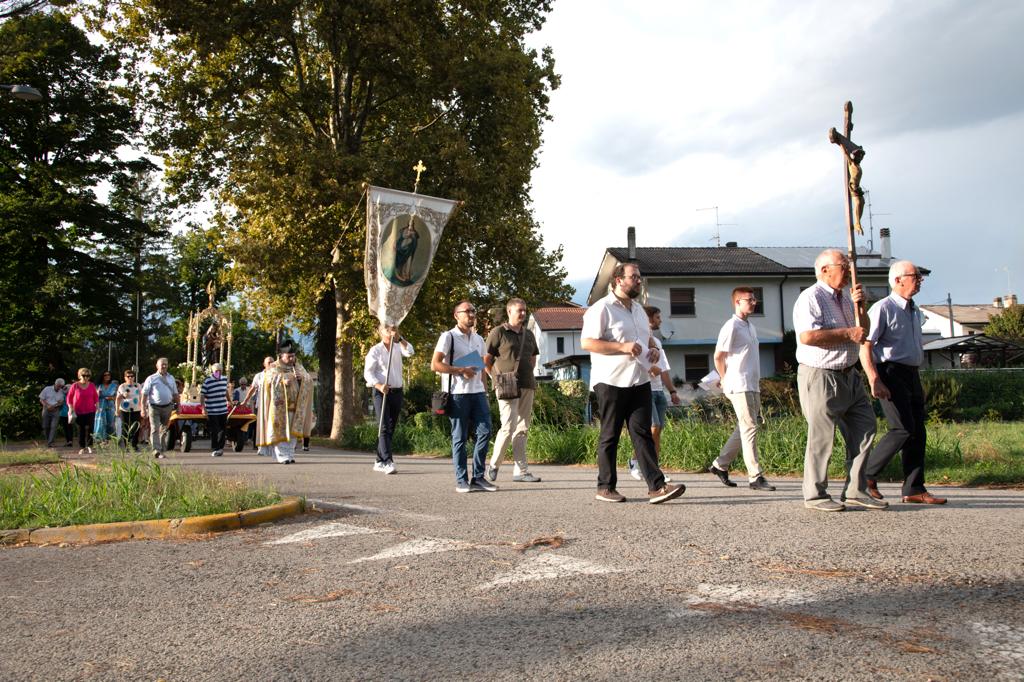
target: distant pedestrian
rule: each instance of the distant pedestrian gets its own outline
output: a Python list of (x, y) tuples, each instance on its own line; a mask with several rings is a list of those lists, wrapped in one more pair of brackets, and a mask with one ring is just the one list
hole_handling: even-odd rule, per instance
[[(143, 410), (148, 413), (148, 419), (150, 427), (150, 438), (153, 455), (157, 459), (164, 458), (163, 450), (170, 430), (170, 418), (180, 394), (175, 378), (168, 372), (168, 358), (159, 358), (156, 363), (156, 372), (152, 374), (144, 381), (141, 392), (141, 397)], [(174, 446), (170, 443), (166, 443), (170, 447)]]
[(66, 399), (69, 406), (69, 420), (77, 424), (79, 437), (80, 455), (92, 454), (93, 437), (92, 433), (95, 416), (99, 403), (99, 393), (95, 385), (90, 382), (91, 372), (88, 368), (80, 368), (77, 373), (78, 379), (69, 389)]
[(214, 363), (211, 367), (211, 375), (205, 378), (201, 386), (200, 400), (206, 414), (207, 426), (211, 441), (211, 456), (216, 457), (222, 456), (226, 435), (226, 426), (228, 410), (227, 393), (227, 379), (222, 373), (222, 364)]
[[(865, 329), (855, 324), (854, 303), (864, 299), (863, 287), (859, 284), (846, 295), (843, 288), (849, 284), (850, 263), (844, 253), (831, 249), (822, 252), (815, 260), (816, 284), (804, 290), (794, 303), (793, 322), (797, 338), (798, 386), (801, 409), (808, 425), (803, 478), (804, 507), (815, 511), (838, 512), (849, 506), (882, 511), (889, 505), (870, 496), (866, 489), (865, 467), (876, 430), (875, 414), (864, 390), (862, 378), (857, 368), (859, 347), (866, 337)], [(834, 501), (828, 493), (828, 467), (837, 426), (843, 436), (846, 447), (846, 478), (840, 503)]]
[(890, 428), (868, 456), (865, 473), (869, 494), (876, 499), (884, 498), (877, 488), (877, 478), (896, 454), (901, 451), (903, 476), (902, 501), (906, 503), (931, 504), (945, 504), (947, 499), (934, 496), (925, 489), (926, 412), (924, 391), (920, 379), (919, 368), (924, 359), (921, 314), (913, 299), (920, 289), (922, 278), (916, 266), (910, 261), (902, 260), (892, 264), (889, 271), (890, 295), (874, 304), (868, 311), (871, 325), (867, 340), (861, 349), (860, 358), (868, 378), (873, 396), (879, 399)]
[(626, 425), (636, 453), (640, 470), (647, 482), (649, 503), (658, 504), (677, 497), (685, 492), (685, 485), (667, 483), (659, 466), (651, 430), (652, 395), (649, 376), (660, 357), (659, 349), (651, 341), (649, 320), (637, 299), (642, 291), (642, 280), (638, 266), (632, 263), (623, 263), (616, 266), (612, 275), (613, 290), (595, 303), (584, 313), (581, 346), (591, 354), (591, 387), (597, 395), (600, 424), (600, 433), (597, 451), (598, 468), (597, 501), (624, 502), (626, 498), (616, 490), (617, 478), (616, 463), (617, 449), (623, 425)]
[(255, 374), (251, 384), (240, 401), (241, 404), (249, 406), (257, 417), (250, 425), (249, 430), (249, 436), (259, 456), (270, 456), (270, 449), (258, 447), (257, 439), (257, 426), (259, 413), (260, 397), (260, 387), (263, 382), (264, 376), (264, 372), (272, 366), (275, 359), (271, 356), (265, 356), (263, 360), (263, 370)]
[[(381, 341), (370, 348), (365, 360), (364, 377), (367, 386), (373, 389), (374, 409), (380, 424), (376, 459), (372, 470), (386, 474), (393, 474), (397, 471), (393, 459), (392, 438), (403, 406), (403, 358), (413, 357), (414, 347), (399, 334), (397, 327), (380, 325), (378, 331)], [(395, 352), (396, 340), (399, 352)]]
[(757, 439), (761, 409), (759, 381), (760, 377), (759, 343), (756, 328), (749, 319), (758, 304), (752, 287), (740, 286), (732, 291), (734, 314), (722, 327), (718, 336), (714, 357), (715, 367), (719, 374), (721, 390), (733, 405), (738, 424), (709, 468), (726, 486), (734, 487), (736, 484), (729, 480), (728, 468), (742, 450), (750, 489), (773, 492), (775, 487), (765, 480), (758, 456)]
[[(471, 491), (497, 491), (498, 487), (486, 479), (486, 458), (491, 432), (491, 417), (483, 380), (483, 357), (486, 351), (484, 341), (475, 331), (477, 309), (469, 300), (461, 300), (453, 309), (456, 326), (440, 335), (432, 357), (431, 370), (448, 376), (448, 381), (441, 384), (447, 387), (451, 403), (449, 418), (451, 426), (452, 454), (457, 493), (467, 493)], [(471, 480), (467, 468), (467, 446), (470, 430), (474, 424), (476, 437), (473, 454), (473, 471)]]
[(57, 378), (51, 386), (44, 387), (39, 396), (39, 400), (42, 408), (41, 415), (41, 421), (47, 447), (54, 447), (54, 441), (56, 437), (57, 427), (60, 417), (61, 411), (65, 404), (65, 381), (61, 378)]
[(112, 373), (107, 369), (101, 375), (101, 379), (97, 386), (100, 399), (95, 418), (94, 429), (94, 437), (99, 440), (105, 440), (115, 435), (116, 409), (116, 400), (118, 384), (112, 377)]
[(124, 371), (124, 381), (117, 387), (117, 394), (116, 407), (121, 420), (123, 437), (133, 450), (137, 452), (142, 424), (142, 397), (141, 386), (137, 381), (135, 369), (129, 369)]
[[(660, 309), (655, 306), (643, 306), (648, 318), (651, 332), (651, 339), (659, 351), (659, 357), (652, 372), (649, 371), (652, 397), (652, 414), (651, 433), (659, 463), (661, 451), (661, 434), (667, 423), (667, 413), (669, 400), (675, 406), (681, 402), (672, 380), (670, 372), (671, 368), (661, 342), (654, 332), (660, 330), (662, 318)], [(636, 480), (640, 481), (644, 480), (634, 456), (629, 462), (629, 473)], [(666, 473), (664, 481), (668, 482), (672, 480)], [(669, 387), (668, 396), (664, 389)]]

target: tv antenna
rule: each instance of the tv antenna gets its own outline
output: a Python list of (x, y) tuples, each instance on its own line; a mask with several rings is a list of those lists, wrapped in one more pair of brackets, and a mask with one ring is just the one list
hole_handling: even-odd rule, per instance
[(865, 189), (866, 200), (869, 219), (869, 236), (868, 253), (874, 253), (874, 246), (873, 241), (874, 237), (873, 218), (875, 215), (882, 216), (887, 216), (894, 215), (891, 213), (874, 213), (872, 210), (872, 205), (870, 196), (871, 194), (870, 190)]
[(725, 226), (735, 226), (738, 224), (724, 224), (719, 222), (719, 206), (715, 206), (711, 207), (701, 208), (695, 209), (699, 212), (702, 211), (715, 210), (715, 234), (709, 241), (712, 239), (716, 241), (716, 246), (721, 247), (720, 231), (720, 227)]

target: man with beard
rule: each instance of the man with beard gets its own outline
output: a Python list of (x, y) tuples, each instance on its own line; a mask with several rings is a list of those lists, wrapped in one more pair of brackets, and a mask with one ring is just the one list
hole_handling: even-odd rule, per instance
[(661, 503), (679, 496), (686, 490), (684, 485), (667, 484), (660, 468), (651, 431), (652, 417), (652, 400), (650, 375), (661, 354), (652, 340), (648, 316), (637, 300), (642, 290), (640, 271), (635, 263), (618, 264), (613, 273), (613, 289), (607, 296), (594, 303), (584, 314), (581, 346), (591, 353), (591, 388), (597, 394), (600, 433), (597, 451), (598, 469), (597, 501), (624, 502), (626, 498), (617, 492), (616, 454), (623, 423), (627, 425), (641, 472), (648, 485), (648, 501), (652, 504)]
[(312, 377), (297, 360), (293, 342), (285, 339), (279, 347), (278, 360), (270, 364), (261, 374), (259, 382), (254, 379), (254, 386), (258, 386), (257, 443), (262, 453), (273, 455), (280, 464), (293, 464), (296, 440), (310, 435), (313, 421), (312, 398), (313, 392)]

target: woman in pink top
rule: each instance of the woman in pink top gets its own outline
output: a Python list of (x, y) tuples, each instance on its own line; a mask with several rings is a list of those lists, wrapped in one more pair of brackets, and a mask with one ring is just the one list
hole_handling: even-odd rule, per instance
[(79, 430), (79, 454), (91, 454), (92, 437), (91, 433), (99, 400), (99, 393), (95, 385), (90, 382), (91, 373), (88, 368), (79, 368), (78, 373), (78, 381), (73, 384), (69, 390), (66, 400), (70, 410), (69, 421), (73, 414)]

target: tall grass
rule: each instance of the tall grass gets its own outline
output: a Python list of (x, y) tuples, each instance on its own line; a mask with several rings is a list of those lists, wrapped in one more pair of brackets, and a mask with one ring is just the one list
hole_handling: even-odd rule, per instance
[(246, 485), (175, 467), (161, 467), (154, 461), (135, 458), (114, 458), (97, 470), (68, 467), (42, 475), (11, 475), (0, 477), (0, 528), (27, 528), (181, 517), (232, 512), (264, 506), (279, 501), (281, 497), (271, 489), (255, 490)]

